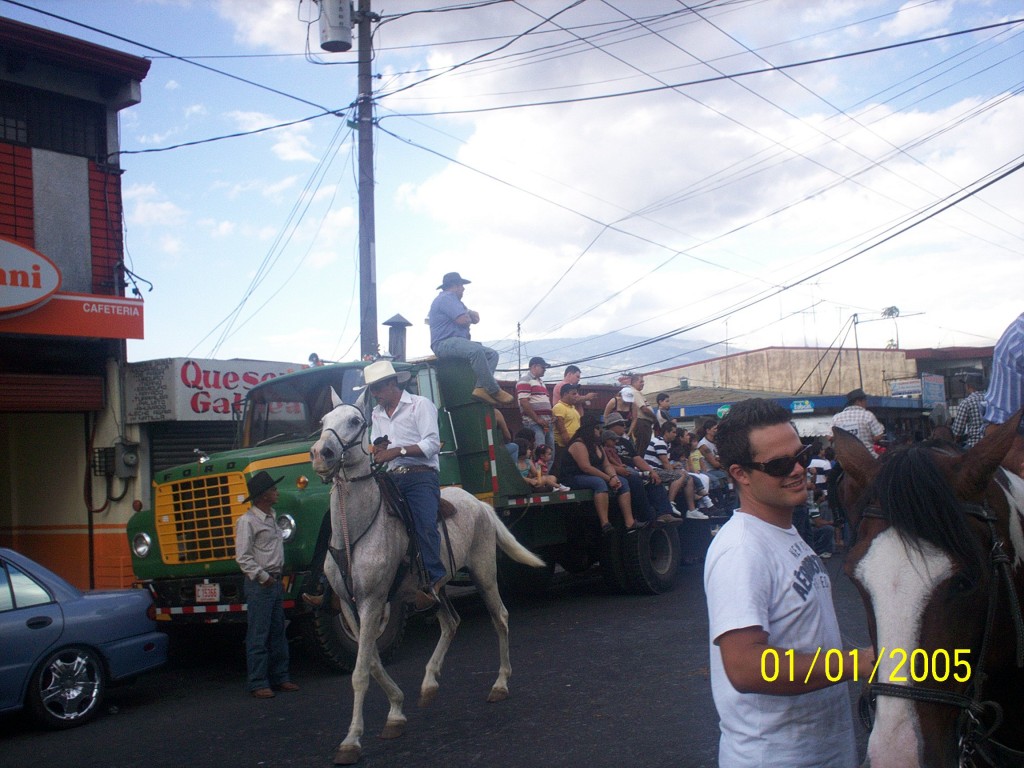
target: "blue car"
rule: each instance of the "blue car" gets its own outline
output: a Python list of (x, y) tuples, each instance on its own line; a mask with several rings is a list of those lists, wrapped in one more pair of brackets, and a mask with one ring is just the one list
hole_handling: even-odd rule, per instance
[(161, 666), (167, 661), (168, 637), (156, 630), (150, 594), (144, 590), (122, 590), (83, 592), (44, 567), (10, 549), (0, 548), (0, 713), (27, 708), (47, 727), (62, 729), (82, 725), (98, 715), (108, 684)]

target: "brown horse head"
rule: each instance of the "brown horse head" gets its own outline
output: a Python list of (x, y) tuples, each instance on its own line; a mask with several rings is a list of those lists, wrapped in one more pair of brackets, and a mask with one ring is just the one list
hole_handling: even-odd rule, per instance
[[(1019, 643), (1013, 618), (1020, 615), (1024, 589), (1024, 479), (1000, 468), (1014, 443), (1019, 415), (988, 435), (967, 453), (928, 444), (913, 446), (876, 461), (855, 437), (836, 429), (835, 450), (845, 474), (836, 492), (857, 532), (857, 543), (847, 556), (845, 570), (862, 594), (878, 659), (872, 690), (876, 707), (867, 763), (872, 768), (955, 768), (964, 756), (962, 745), (973, 738), (977, 750), (1024, 749), (1024, 671), (1016, 664)], [(1009, 582), (1016, 590), (1011, 603)]]

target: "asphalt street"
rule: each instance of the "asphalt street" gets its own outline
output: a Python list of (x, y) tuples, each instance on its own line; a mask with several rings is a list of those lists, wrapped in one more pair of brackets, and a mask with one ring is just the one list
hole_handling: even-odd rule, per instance
[[(716, 765), (718, 730), (708, 677), (707, 624), (700, 565), (682, 566), (674, 592), (648, 597), (611, 594), (598, 577), (561, 585), (544, 597), (509, 601), (513, 674), (508, 701), (491, 705), (484, 701), (497, 673), (497, 642), (485, 610), (474, 594), (457, 600), (463, 622), (444, 667), (439, 698), (427, 709), (416, 705), (423, 668), (437, 639), (437, 625), (419, 618), (410, 623), (397, 659), (387, 668), (406, 694), (407, 734), (387, 742), (376, 737), (387, 715), (386, 697), (374, 683), (367, 698), (362, 765), (377, 768), (429, 766), (644, 766), (648, 768), (702, 768)], [(246, 696), (243, 634), (230, 632), (204, 632), (200, 638), (173, 643), (171, 664), (129, 686), (110, 690), (103, 715), (87, 726), (63, 732), (43, 731), (22, 714), (0, 718), (0, 767), (5, 768), (238, 768), (327, 767), (350, 722), (352, 694), (349, 676), (325, 673), (295, 645), (292, 651), (292, 678), (302, 689), (262, 702)], [(868, 638), (860, 597), (841, 571), (841, 557), (827, 561), (846, 644), (864, 646)], [(856, 726), (863, 755), (865, 735), (858, 722)]]

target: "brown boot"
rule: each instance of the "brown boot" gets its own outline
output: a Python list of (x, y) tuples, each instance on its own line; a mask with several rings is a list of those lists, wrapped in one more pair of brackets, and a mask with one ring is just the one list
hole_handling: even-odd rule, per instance
[(492, 405), (497, 405), (498, 401), (482, 387), (477, 387), (472, 392), (472, 396), (477, 399)]
[(414, 598), (413, 605), (415, 612), (422, 612), (430, 610), (436, 607), (440, 604), (440, 600), (436, 592), (433, 587), (424, 587), (416, 591)]

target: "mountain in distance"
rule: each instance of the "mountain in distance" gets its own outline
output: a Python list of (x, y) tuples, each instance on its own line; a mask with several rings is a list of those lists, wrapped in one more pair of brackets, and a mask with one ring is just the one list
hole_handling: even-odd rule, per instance
[(595, 383), (615, 383), (619, 374), (627, 371), (646, 372), (661, 370), (741, 351), (739, 347), (689, 338), (675, 337), (586, 362), (577, 361), (643, 343), (648, 338), (620, 333), (613, 333), (581, 338), (555, 338), (522, 342), (520, 346), (515, 340), (483, 341), (484, 345), (499, 350), (500, 356), (496, 377), (500, 380), (515, 379), (526, 370), (530, 357), (541, 356), (551, 365), (544, 379), (552, 383), (560, 380), (564, 367), (572, 362), (582, 369), (584, 381)]

